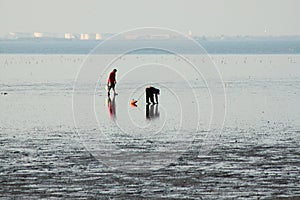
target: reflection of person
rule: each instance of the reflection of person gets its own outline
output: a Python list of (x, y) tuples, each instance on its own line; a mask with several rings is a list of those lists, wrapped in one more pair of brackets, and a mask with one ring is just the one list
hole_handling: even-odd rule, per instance
[(108, 97), (110, 94), (110, 90), (113, 89), (114, 95), (118, 95), (117, 94), (115, 91), (116, 79), (116, 75), (117, 69), (113, 69), (113, 71), (111, 71), (108, 78), (107, 87)]
[(146, 97), (146, 103), (149, 104), (149, 98), (151, 102), (151, 103), (155, 104), (154, 99), (154, 95), (155, 97), (156, 102), (158, 105), (158, 95), (160, 94), (160, 90), (151, 86), (150, 86), (145, 89)]
[(111, 98), (109, 97), (107, 97), (107, 103), (109, 115), (111, 119), (115, 119), (116, 117), (116, 108), (115, 99), (115, 95), (111, 101)]
[(152, 105), (146, 104), (146, 119), (153, 119), (158, 118), (160, 114), (159, 115), (158, 106), (159, 105), (155, 104), (157, 105), (151, 104)]

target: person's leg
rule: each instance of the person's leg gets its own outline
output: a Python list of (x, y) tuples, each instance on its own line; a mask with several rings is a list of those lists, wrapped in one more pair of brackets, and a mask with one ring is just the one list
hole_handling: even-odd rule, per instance
[(155, 104), (154, 99), (154, 94), (152, 92), (150, 95), (150, 99), (151, 103)]
[(157, 105), (158, 103), (158, 94), (155, 94), (155, 98)]
[(118, 95), (117, 94), (115, 90), (115, 84), (113, 82), (112, 86), (112, 90), (113, 88), (114, 95)]
[(146, 104), (149, 104), (150, 95), (149, 90), (148, 88), (145, 89), (146, 99)]
[(108, 96), (110, 96), (111, 84), (109, 82), (107, 85), (107, 92)]

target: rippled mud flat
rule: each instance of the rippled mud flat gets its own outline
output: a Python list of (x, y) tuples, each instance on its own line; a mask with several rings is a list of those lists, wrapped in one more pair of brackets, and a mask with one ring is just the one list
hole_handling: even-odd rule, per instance
[[(206, 155), (199, 155), (197, 151), (197, 142), (173, 163), (159, 170), (137, 173), (127, 173), (123, 171), (113, 170), (96, 160), (78, 141), (72, 130), (66, 131), (64, 126), (53, 130), (45, 129), (28, 130), (19, 137), (12, 137), (1, 133), (1, 172), (1, 197), (13, 198), (18, 197), (26, 199), (35, 199), (55, 197), (60, 198), (94, 198), (98, 199), (121, 198), (131, 199), (148, 198), (158, 199), (162, 198), (217, 199), (240, 198), (248, 199), (284, 197), (293, 197), (300, 196), (299, 170), (300, 166), (299, 157), (300, 152), (299, 148), (300, 136), (299, 131), (282, 127), (274, 127), (273, 131), (258, 134), (258, 130), (227, 130), (226, 135), (222, 136), (219, 144), (215, 146), (211, 152)], [(271, 144), (266, 140), (261, 140), (261, 134), (276, 138)]]
[[(14, 75), (11, 70), (9, 78), (3, 77), (4, 83), (0, 85), (1, 91), (8, 93), (0, 97), (1, 120), (0, 129), (0, 199), (171, 199), (300, 199), (300, 153), (299, 82), (298, 56), (251, 56), (245, 61), (244, 56), (215, 56), (215, 60), (220, 66), (226, 88), (227, 100), (227, 112), (225, 124), (222, 133), (213, 138), (206, 137), (210, 132), (200, 126), (193, 139), (188, 147), (168, 163), (155, 170), (132, 171), (121, 170), (108, 165), (107, 160), (95, 157), (90, 147), (94, 145), (99, 132), (91, 127), (84, 130), (84, 141), (74, 125), (72, 110), (72, 84), (69, 77), (57, 77), (60, 73), (54, 70), (52, 76), (58, 79), (43, 82), (31, 80), (44, 75), (43, 70), (28, 64), (24, 67), (27, 83), (12, 77), (23, 77), (24, 71)], [(110, 137), (118, 140), (118, 145), (129, 152), (147, 151), (161, 144), (151, 138), (146, 142), (136, 136), (134, 145), (128, 145), (122, 134), (115, 132)], [(51, 66), (55, 62), (60, 69), (65, 70), (78, 61), (79, 58), (51, 57), (27, 58), (25, 59), (41, 60)], [(99, 114), (112, 123), (106, 104), (106, 95), (99, 94), (97, 107)], [(117, 120), (122, 117), (122, 101), (126, 88), (119, 87), (119, 94), (116, 98), (116, 106)], [(139, 104), (139, 109), (132, 110), (134, 116), (144, 115), (141, 121), (145, 120), (144, 104)], [(157, 121), (164, 119), (163, 110), (165, 96), (161, 97), (160, 110), (161, 114)], [(13, 68), (17, 69), (22, 61), (14, 58)], [(204, 144), (212, 144), (208, 151), (203, 152)], [(9, 73), (9, 65), (0, 69)], [(245, 67), (241, 73), (235, 73), (239, 67)], [(28, 66), (32, 67), (32, 78)], [(268, 68), (261, 71), (256, 70), (263, 67)], [(202, 110), (202, 115), (206, 116), (206, 110)]]

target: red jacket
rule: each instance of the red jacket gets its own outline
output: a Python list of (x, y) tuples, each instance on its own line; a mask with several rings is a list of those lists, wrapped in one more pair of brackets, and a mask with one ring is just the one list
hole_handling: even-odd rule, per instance
[(116, 81), (115, 75), (116, 77), (116, 75), (114, 71), (112, 71), (109, 75), (108, 82), (111, 83), (115, 83)]

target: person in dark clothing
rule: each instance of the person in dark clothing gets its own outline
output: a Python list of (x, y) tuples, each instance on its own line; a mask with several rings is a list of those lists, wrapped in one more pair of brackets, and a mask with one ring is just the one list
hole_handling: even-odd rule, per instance
[(107, 88), (108, 96), (110, 96), (110, 90), (113, 89), (114, 93), (114, 95), (118, 95), (117, 94), (115, 91), (116, 79), (116, 75), (117, 69), (113, 69), (113, 70), (114, 71), (110, 72), (107, 84)]
[(158, 95), (160, 94), (160, 90), (151, 86), (150, 86), (145, 89), (146, 97), (146, 103), (148, 104), (150, 103), (149, 100), (150, 98), (151, 103), (152, 103), (155, 104), (154, 98), (155, 96), (156, 103), (157, 105), (158, 103)]

